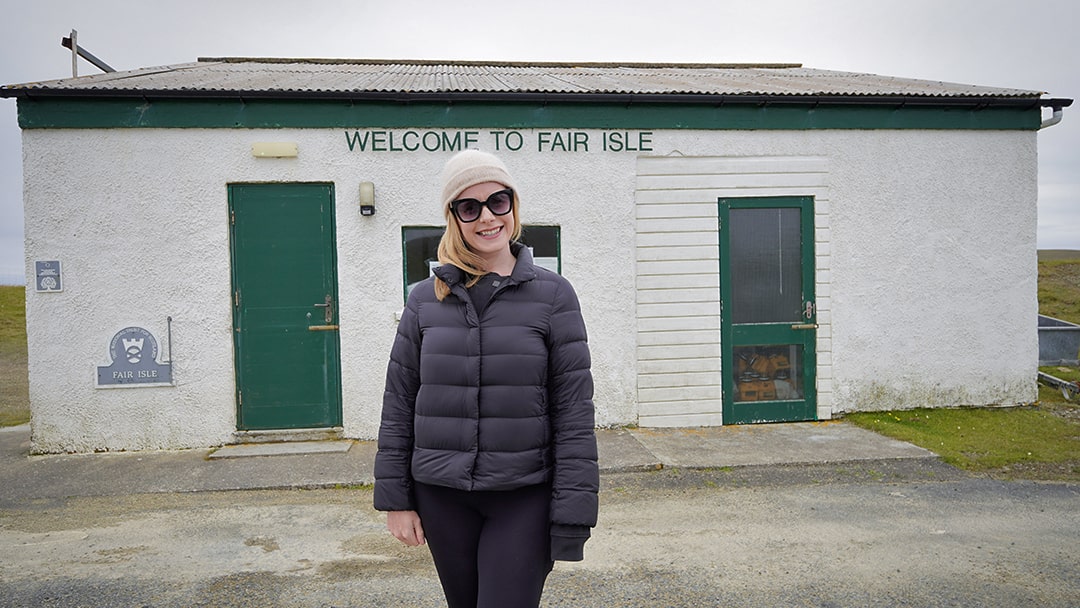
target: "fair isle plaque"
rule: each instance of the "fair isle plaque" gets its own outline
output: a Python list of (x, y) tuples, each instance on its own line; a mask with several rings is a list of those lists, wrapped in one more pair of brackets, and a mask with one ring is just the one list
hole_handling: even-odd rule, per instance
[(124, 387), (167, 386), (172, 385), (172, 365), (158, 363), (159, 348), (156, 338), (146, 329), (139, 327), (127, 327), (115, 334), (109, 344), (109, 355), (113, 361), (110, 365), (97, 367), (97, 387), (115, 388)]

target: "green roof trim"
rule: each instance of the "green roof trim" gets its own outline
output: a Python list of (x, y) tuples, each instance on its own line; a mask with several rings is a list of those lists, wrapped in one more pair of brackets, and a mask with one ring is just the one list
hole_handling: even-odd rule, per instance
[(802, 102), (790, 98), (764, 103), (703, 103), (615, 102), (463, 101), (400, 101), (382, 100), (190, 98), (180, 99), (45, 97), (18, 97), (18, 122), (22, 129), (184, 128), (404, 128), (497, 128), (518, 129), (541, 128), (619, 129), (786, 130), (833, 129), (914, 129), (1037, 130), (1042, 120), (1039, 104), (970, 106), (922, 100), (918, 103), (863, 103), (855, 97), (842, 103)]

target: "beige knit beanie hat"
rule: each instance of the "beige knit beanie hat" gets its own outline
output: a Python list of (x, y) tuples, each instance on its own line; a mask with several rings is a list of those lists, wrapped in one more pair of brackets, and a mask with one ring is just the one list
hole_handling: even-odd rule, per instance
[(498, 158), (491, 154), (477, 150), (464, 150), (451, 157), (446, 163), (441, 174), (443, 207), (448, 207), (450, 203), (458, 198), (463, 191), (474, 185), (487, 182), (496, 182), (516, 190), (515, 186), (506, 167)]

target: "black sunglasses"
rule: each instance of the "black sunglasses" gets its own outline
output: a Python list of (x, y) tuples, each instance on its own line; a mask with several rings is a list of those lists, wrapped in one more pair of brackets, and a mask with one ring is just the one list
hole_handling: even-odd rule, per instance
[(493, 215), (500, 216), (507, 214), (512, 210), (514, 194), (512, 189), (509, 188), (492, 193), (484, 202), (473, 198), (456, 199), (450, 203), (450, 209), (460, 222), (467, 223), (474, 222), (480, 218), (484, 205), (488, 208)]

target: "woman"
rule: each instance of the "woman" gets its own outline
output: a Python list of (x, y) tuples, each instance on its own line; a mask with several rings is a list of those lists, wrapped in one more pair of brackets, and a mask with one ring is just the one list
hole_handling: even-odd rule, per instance
[(394, 536), (410, 547), (428, 543), (450, 608), (538, 607), (545, 580), (555, 560), (578, 561), (597, 517), (598, 476), (589, 349), (577, 297), (567, 279), (534, 264), (529, 250), (517, 242), (521, 232), (517, 192), (504, 164), (491, 154), (469, 149), (450, 158), (442, 173), (442, 205), (448, 226), (439, 244), (439, 268), (411, 291), (391, 351), (375, 467), (375, 509), (387, 511), (387, 527)]

